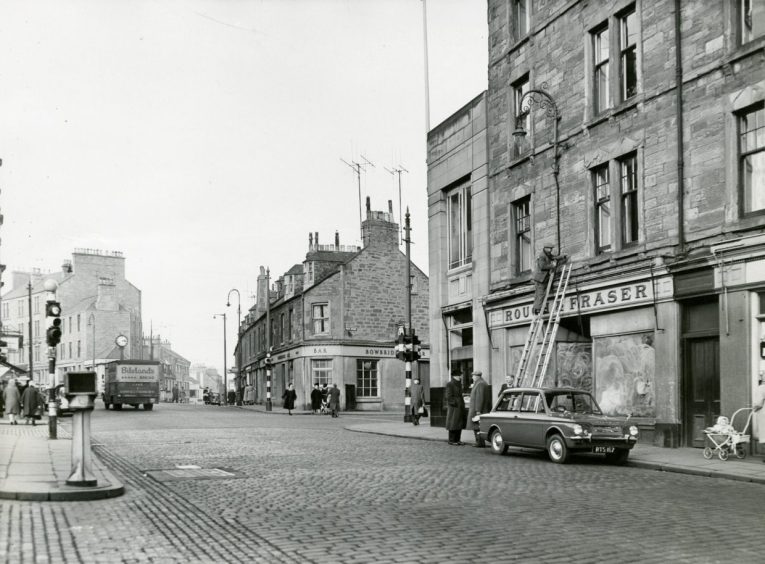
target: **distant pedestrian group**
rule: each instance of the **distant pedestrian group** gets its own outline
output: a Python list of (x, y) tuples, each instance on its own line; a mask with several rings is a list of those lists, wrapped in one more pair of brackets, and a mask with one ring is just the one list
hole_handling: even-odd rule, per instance
[(30, 382), (23, 390), (20, 389), (15, 379), (10, 379), (2, 390), (2, 399), (3, 409), (8, 415), (10, 425), (18, 425), (18, 419), (20, 416), (24, 418), (26, 424), (36, 425), (36, 421), (41, 418), (44, 412), (44, 398), (34, 382)]
[[(330, 389), (325, 382), (320, 389), (319, 383), (315, 383), (310, 395), (311, 409), (313, 414), (324, 414), (329, 413), (333, 417), (339, 417), (340, 403), (340, 391), (334, 383)], [(290, 382), (287, 389), (282, 393), (283, 407), (292, 415), (291, 411), (295, 409), (295, 405), (297, 400), (297, 393), (292, 382)]]

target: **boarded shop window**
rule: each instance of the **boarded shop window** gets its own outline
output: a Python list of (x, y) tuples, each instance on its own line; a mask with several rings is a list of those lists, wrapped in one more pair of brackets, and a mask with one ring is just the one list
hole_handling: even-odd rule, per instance
[(762, 102), (739, 115), (739, 149), (740, 171), (742, 191), (742, 210), (744, 214), (765, 210), (765, 109)]
[(378, 376), (378, 360), (357, 359), (357, 385), (356, 392), (358, 397), (374, 398), (379, 397)]
[(625, 335), (598, 338), (594, 339), (594, 374), (596, 398), (604, 415), (630, 415), (641, 417), (655, 417), (655, 354), (652, 331)]

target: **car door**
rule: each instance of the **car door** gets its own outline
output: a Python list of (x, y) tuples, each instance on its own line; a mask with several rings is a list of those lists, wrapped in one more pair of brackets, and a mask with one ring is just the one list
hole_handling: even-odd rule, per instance
[(518, 391), (512, 391), (503, 395), (503, 400), (506, 399), (507, 403), (502, 405), (507, 409), (503, 413), (501, 418), (497, 422), (500, 428), (505, 444), (516, 444), (517, 431), (516, 427), (520, 413), (522, 396), (522, 392)]
[(525, 391), (520, 402), (520, 407), (514, 427), (514, 440), (518, 445), (537, 448), (544, 447), (545, 425), (546, 416), (542, 404), (541, 393), (534, 391)]

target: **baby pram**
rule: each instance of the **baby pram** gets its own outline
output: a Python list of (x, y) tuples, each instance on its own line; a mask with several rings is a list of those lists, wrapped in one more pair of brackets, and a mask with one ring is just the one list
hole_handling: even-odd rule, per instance
[(720, 460), (726, 461), (732, 452), (738, 459), (744, 459), (747, 454), (745, 445), (750, 439), (750, 435), (746, 434), (750, 424), (753, 412), (753, 408), (741, 408), (733, 413), (730, 419), (719, 416), (715, 425), (704, 429), (709, 445), (704, 448), (703, 455), (706, 459), (711, 459), (716, 452)]
[(326, 415), (330, 413), (328, 398), (326, 398), (322, 397), (320, 409), (320, 414), (322, 415)]

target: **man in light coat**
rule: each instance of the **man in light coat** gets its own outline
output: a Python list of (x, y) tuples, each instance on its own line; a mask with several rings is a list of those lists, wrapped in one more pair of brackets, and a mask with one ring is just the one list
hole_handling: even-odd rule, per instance
[(473, 384), (470, 397), (470, 405), (468, 413), (468, 423), (474, 431), (475, 441), (474, 447), (482, 448), (486, 446), (484, 440), (479, 437), (479, 425), (478, 421), (473, 421), (479, 416), (490, 411), (492, 406), (491, 401), (491, 396), (488, 384), (483, 380), (481, 371), (474, 371), (472, 374)]
[(418, 426), (421, 415), (419, 412), (419, 408), (425, 406), (425, 398), (424, 389), (418, 378), (415, 378), (410, 388), (411, 400), (411, 413), (413, 425)]
[(465, 406), (464, 399), (462, 394), (461, 377), (460, 373), (455, 373), (445, 387), (445, 401), (447, 408), (446, 422), (445, 427), (448, 432), (448, 445), (464, 445), (461, 441), (461, 432), (464, 427)]
[(4, 396), (5, 410), (8, 413), (10, 425), (18, 425), (16, 418), (20, 413), (20, 409), (21, 405), (20, 400), (20, 394), (16, 384), (16, 379), (10, 379), (7, 384), (3, 392)]

